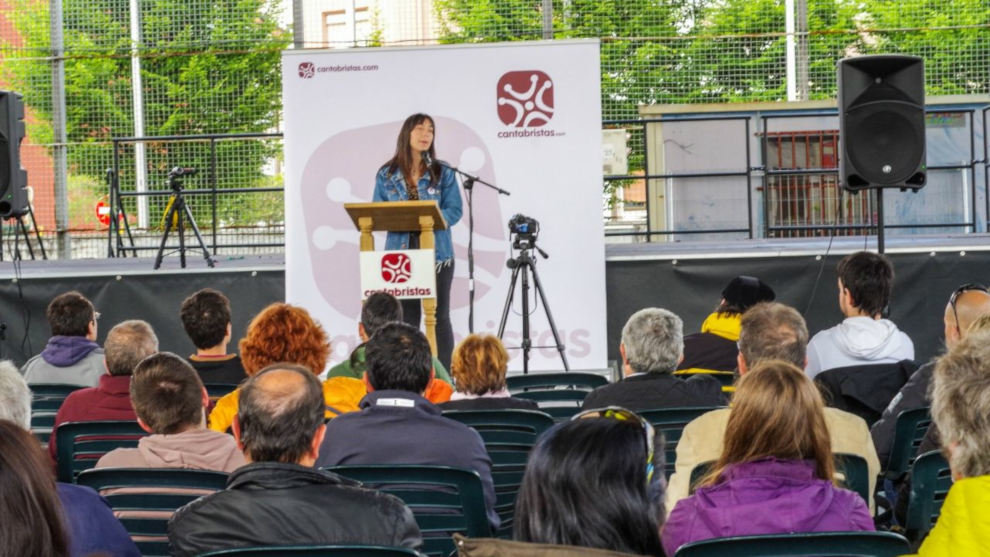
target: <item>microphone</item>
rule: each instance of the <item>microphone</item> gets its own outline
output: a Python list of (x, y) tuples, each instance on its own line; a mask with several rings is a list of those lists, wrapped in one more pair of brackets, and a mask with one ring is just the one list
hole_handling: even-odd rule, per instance
[(427, 168), (432, 168), (435, 162), (430, 155), (428, 151), (421, 151), (421, 155), (423, 163), (425, 164)]
[(194, 175), (199, 171), (195, 168), (186, 168), (177, 166), (170, 170), (168, 174), (170, 176), (190, 176)]

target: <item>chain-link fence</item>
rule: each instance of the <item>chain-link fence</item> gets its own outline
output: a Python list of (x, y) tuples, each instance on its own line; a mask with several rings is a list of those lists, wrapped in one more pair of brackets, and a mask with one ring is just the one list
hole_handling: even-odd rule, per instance
[[(22, 147), (23, 166), (29, 171), (38, 229), (61, 257), (103, 257), (106, 246), (85, 236), (102, 237), (96, 206), (108, 193), (106, 170), (113, 167), (114, 138), (279, 132), (280, 118), (279, 52), (285, 48), (340, 48), (587, 37), (601, 38), (602, 112), (607, 127), (638, 127), (615, 122), (639, 118), (639, 105), (825, 99), (835, 97), (835, 61), (854, 54), (901, 53), (925, 58), (927, 94), (990, 94), (990, 2), (979, 0), (287, 0), (98, 0), (9, 0), (0, 5), (0, 85), (25, 95), (28, 135)], [(169, 165), (204, 165), (191, 143), (128, 143), (120, 165), (121, 189), (150, 190), (161, 185)], [(217, 173), (218, 187), (269, 187), (281, 185), (281, 149), (272, 142), (258, 141), (223, 147)], [(238, 244), (250, 244), (259, 228), (266, 242), (283, 223), (269, 196), (257, 195), (257, 208), (241, 196), (222, 206), (212, 223)], [(606, 209), (616, 204), (615, 185), (622, 186), (620, 197), (628, 207), (640, 205), (646, 138), (630, 133), (628, 177), (605, 186)], [(154, 235), (163, 209), (150, 197), (147, 210), (128, 211), (143, 234)]]

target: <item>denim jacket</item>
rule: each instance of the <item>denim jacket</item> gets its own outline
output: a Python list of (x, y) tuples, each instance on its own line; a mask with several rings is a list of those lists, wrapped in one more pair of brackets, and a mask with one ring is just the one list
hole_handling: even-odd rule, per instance
[[(460, 190), (454, 173), (449, 167), (443, 166), (437, 185), (431, 184), (431, 176), (428, 172), (422, 176), (417, 185), (420, 200), (435, 200), (449, 228), (435, 231), (435, 253), (437, 264), (444, 264), (454, 259), (453, 246), (450, 228), (460, 220), (463, 212)], [(373, 201), (409, 201), (404, 178), (401, 170), (397, 169), (390, 174), (387, 165), (377, 172)], [(409, 249), (410, 234), (406, 232), (388, 232), (384, 249), (389, 250)]]

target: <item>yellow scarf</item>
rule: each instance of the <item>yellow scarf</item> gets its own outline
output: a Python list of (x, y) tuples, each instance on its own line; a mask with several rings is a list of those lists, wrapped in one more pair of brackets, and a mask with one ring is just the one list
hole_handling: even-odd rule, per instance
[(732, 341), (738, 341), (741, 328), (741, 315), (736, 313), (716, 313), (708, 315), (701, 327), (701, 333), (710, 333)]

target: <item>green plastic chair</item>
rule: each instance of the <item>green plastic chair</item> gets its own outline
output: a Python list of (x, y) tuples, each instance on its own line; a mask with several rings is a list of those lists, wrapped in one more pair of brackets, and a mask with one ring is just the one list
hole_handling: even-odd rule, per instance
[(667, 408), (639, 411), (638, 414), (651, 423), (657, 432), (662, 432), (664, 437), (665, 459), (664, 474), (668, 480), (675, 470), (676, 448), (686, 425), (703, 414), (716, 409), (718, 407), (681, 407), (679, 408)]
[(930, 409), (927, 407), (903, 411), (897, 415), (895, 425), (895, 432), (888, 460), (884, 474), (887, 479), (898, 480), (910, 469), (918, 449), (931, 422)]
[(173, 513), (182, 506), (205, 495), (225, 489), (228, 477), (225, 472), (171, 468), (156, 469), (103, 468), (82, 471), (76, 478), (76, 484), (91, 487), (105, 497), (123, 525), (145, 557), (170, 555), (167, 537), (167, 524)]
[[(842, 486), (859, 494), (865, 502), (869, 503), (869, 479), (868, 466), (864, 457), (858, 455), (843, 453), (834, 453), (833, 458), (836, 471), (842, 473), (845, 478)], [(692, 469), (690, 477), (690, 489), (689, 493), (693, 493), (698, 483), (708, 474), (715, 462), (708, 461), (697, 465)]]
[(32, 408), (31, 417), (31, 432), (43, 445), (47, 446), (52, 432), (57, 412), (54, 410), (45, 410), (37, 411)]
[(451, 535), (457, 532), (469, 537), (489, 537), (492, 533), (487, 516), (483, 490), (480, 477), (476, 471), (442, 466), (394, 465), (363, 465), (359, 466), (336, 466), (325, 468), (331, 472), (359, 481), (367, 487), (397, 496), (410, 506), (425, 541), (421, 552), (431, 556), (446, 557), (456, 549)]
[(586, 372), (560, 372), (558, 373), (536, 373), (507, 377), (507, 387), (514, 397), (536, 401), (541, 411), (545, 412), (559, 422), (568, 419), (581, 410), (581, 405), (588, 394), (596, 388), (608, 384), (608, 380), (604, 376)]
[(198, 557), (253, 557), (261, 555), (268, 557), (407, 557), (421, 555), (415, 551), (410, 549), (391, 547), (351, 545), (324, 545), (300, 546), (281, 546), (238, 548), (215, 551), (203, 554)]
[(925, 453), (916, 458), (911, 469), (911, 488), (908, 501), (908, 507), (905, 522), (905, 529), (907, 537), (914, 542), (919, 542), (924, 538), (934, 525), (940, 513), (941, 508), (952, 484), (951, 472), (948, 463), (938, 450)]
[(77, 390), (85, 387), (80, 385), (58, 384), (34, 384), (36, 385), (28, 385), (32, 393), (32, 411), (57, 411), (61, 406), (67, 396)]
[(443, 412), (443, 416), (460, 422), (478, 431), (485, 443), (527, 443), (532, 444), (540, 434), (554, 425), (554, 420), (550, 415), (542, 411), (515, 409), (502, 409), (500, 410), (452, 410)]
[(56, 469), (58, 481), (69, 483), (73, 483), (79, 472), (93, 467), (98, 459), (111, 450), (121, 447), (136, 447), (140, 438), (148, 435), (136, 422), (124, 421), (94, 421), (90, 422), (69, 422), (60, 424), (54, 433), (56, 438), (57, 462)]
[(502, 410), (467, 410), (445, 411), (443, 415), (472, 427), (481, 435), (493, 464), (492, 474), (496, 497), (495, 511), (500, 515), (501, 523), (497, 535), (504, 538), (511, 537), (516, 501), (530, 451), (538, 436), (554, 424), (554, 419), (549, 415), (540, 411), (516, 409)]
[(829, 557), (833, 556), (896, 557), (910, 552), (908, 541), (900, 535), (889, 532), (825, 532), (821, 533), (788, 533), (784, 534), (719, 538), (689, 543), (680, 547), (673, 557), (735, 557), (812, 556)]

